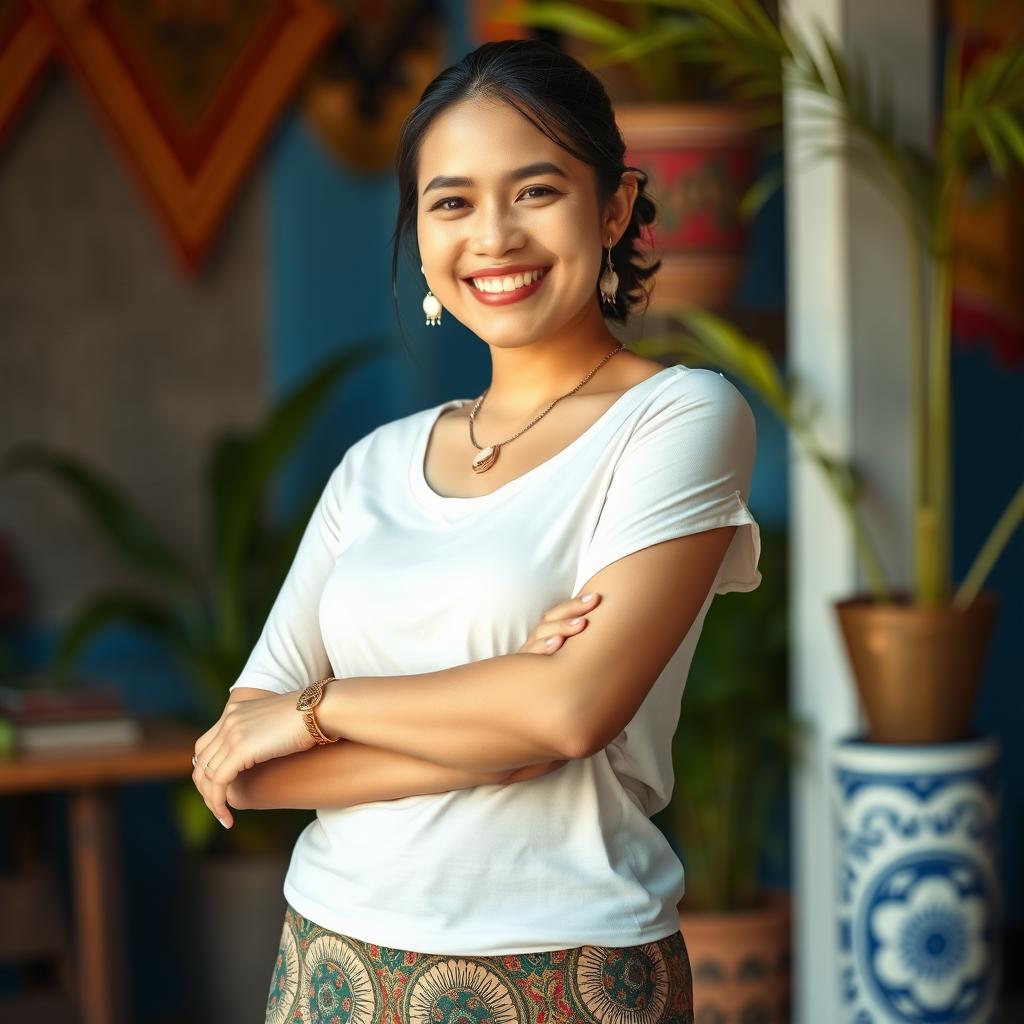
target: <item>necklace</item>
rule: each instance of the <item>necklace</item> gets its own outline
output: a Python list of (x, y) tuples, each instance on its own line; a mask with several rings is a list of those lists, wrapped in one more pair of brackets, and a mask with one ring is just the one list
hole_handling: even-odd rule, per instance
[(511, 442), (542, 419), (558, 402), (579, 390), (606, 361), (625, 347), (621, 344), (616, 348), (609, 352), (572, 390), (557, 398), (537, 417), (514, 435), (499, 443), (485, 447), (478, 445), (475, 439), (473, 428), (475, 418), (489, 389), (484, 392), (477, 400), (469, 414), (469, 431), (471, 443), (479, 450), (472, 462), (472, 469), (477, 473), (485, 472), (495, 464), (502, 446)]

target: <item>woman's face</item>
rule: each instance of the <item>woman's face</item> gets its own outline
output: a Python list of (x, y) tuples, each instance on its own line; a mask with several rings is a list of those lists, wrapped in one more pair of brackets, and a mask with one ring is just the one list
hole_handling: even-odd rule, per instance
[[(421, 143), (417, 184), (417, 227), (419, 250), (427, 284), (443, 307), (490, 346), (516, 347), (556, 337), (588, 324), (606, 330), (595, 295), (607, 238), (601, 238), (602, 225), (593, 170), (549, 139), (516, 110), (502, 101), (473, 99), (454, 105), (434, 120)], [(535, 284), (502, 293), (502, 301), (478, 288), (471, 278), (483, 270), (507, 267), (514, 280), (519, 266), (544, 271)], [(487, 283), (503, 282), (504, 275), (486, 278)]]

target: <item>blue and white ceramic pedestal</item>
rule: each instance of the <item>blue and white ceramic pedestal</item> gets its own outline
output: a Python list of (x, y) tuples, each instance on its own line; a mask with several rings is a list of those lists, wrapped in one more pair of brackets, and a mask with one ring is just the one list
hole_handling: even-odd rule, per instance
[(1001, 983), (1002, 937), (999, 831), (1001, 796), (999, 740), (985, 736), (952, 743), (920, 745), (875, 744), (854, 736), (837, 741), (832, 751), (832, 777), (838, 839), (838, 948), (842, 1019), (849, 1024), (996, 1024)]

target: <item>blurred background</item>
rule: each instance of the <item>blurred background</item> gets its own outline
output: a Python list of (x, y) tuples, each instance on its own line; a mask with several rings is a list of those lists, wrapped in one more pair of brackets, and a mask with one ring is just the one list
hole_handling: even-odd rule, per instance
[(265, 618), (317, 495), (348, 446), (382, 423), (487, 386), (488, 350), (449, 314), (439, 330), (423, 326), (420, 266), (403, 259), (393, 303), (390, 240), (398, 200), (392, 165), (399, 126), (433, 76), (487, 39), (543, 37), (594, 68), (611, 95), (632, 163), (648, 171), (660, 215), (648, 245), (663, 260), (649, 308), (622, 340), (651, 359), (719, 368), (743, 391), (758, 419), (758, 456), (748, 505), (762, 527), (762, 587), (713, 602), (689, 679), (674, 748), (678, 786), (658, 822), (688, 869), (680, 920), (694, 966), (698, 1021), (980, 1021), (1024, 1019), (1018, 965), (1024, 962), (1024, 663), (1019, 642), (1024, 618), (1024, 272), (1017, 244), (1024, 196), (1024, 13), (1016, 0), (885, 3), (880, 0), (749, 0), (555, 3), (130, 0), (9, 0), (0, 9), (0, 1020), (185, 1023), (262, 1020), (284, 908), (281, 884), (293, 841), (312, 811), (241, 812), (229, 834), (215, 824), (190, 782), (192, 742), (215, 720)]

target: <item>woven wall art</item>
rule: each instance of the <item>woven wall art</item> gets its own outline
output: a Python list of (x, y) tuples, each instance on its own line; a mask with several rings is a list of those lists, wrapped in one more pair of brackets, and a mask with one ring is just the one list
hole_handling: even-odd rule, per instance
[(55, 54), (54, 42), (47, 23), (28, 0), (0, 0), (0, 149), (4, 146), (19, 119), (42, 82)]
[(181, 269), (192, 275), (201, 270), (232, 201), (270, 132), (316, 56), (339, 27), (338, 13), (329, 3), (300, 0), (35, 0), (37, 12), (46, 17), (62, 58), (80, 84), (169, 237)]

